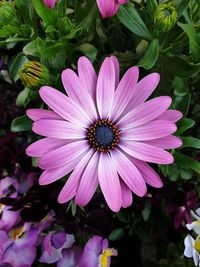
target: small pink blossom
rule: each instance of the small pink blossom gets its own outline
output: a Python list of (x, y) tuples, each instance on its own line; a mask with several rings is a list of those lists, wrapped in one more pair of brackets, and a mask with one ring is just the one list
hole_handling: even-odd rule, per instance
[(97, 0), (97, 4), (101, 14), (103, 18), (115, 16), (114, 15), (117, 13), (119, 6), (120, 5), (124, 4), (128, 2), (128, 0)]
[(57, 0), (43, 0), (43, 2), (48, 8), (53, 9), (55, 5)]

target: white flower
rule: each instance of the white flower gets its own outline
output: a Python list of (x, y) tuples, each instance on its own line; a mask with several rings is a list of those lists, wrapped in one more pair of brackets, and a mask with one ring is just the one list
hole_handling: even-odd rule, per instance
[(196, 234), (200, 235), (200, 220), (196, 221), (195, 221), (189, 224), (186, 224), (187, 229), (189, 230), (193, 230)]
[(189, 258), (193, 257), (194, 262), (195, 266), (199, 266), (200, 267), (200, 253), (199, 255), (200, 249), (200, 236), (198, 236), (194, 241), (194, 239), (191, 235), (187, 235), (187, 236), (184, 241), (185, 248), (184, 253), (185, 256)]

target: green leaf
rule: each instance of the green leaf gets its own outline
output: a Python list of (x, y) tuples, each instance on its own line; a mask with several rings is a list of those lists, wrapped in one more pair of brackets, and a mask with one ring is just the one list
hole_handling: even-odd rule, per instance
[(188, 136), (184, 137), (182, 137), (183, 144), (181, 148), (190, 147), (198, 149), (200, 149), (200, 139), (194, 137)]
[(153, 16), (155, 11), (158, 6), (157, 1), (155, 0), (150, 0), (146, 1), (147, 8), (149, 12), (150, 15)]
[(34, 28), (37, 27), (36, 24), (36, 15), (32, 0), (25, 0), (27, 1), (21, 0), (16, 0), (15, 3), (16, 3), (16, 7), (22, 17), (26, 23), (30, 25)]
[(164, 68), (165, 68), (174, 75), (183, 78), (187, 78), (196, 75), (200, 70), (200, 63), (194, 64), (189, 62), (184, 58), (179, 56), (167, 55), (162, 54), (160, 57), (160, 60)]
[(187, 156), (177, 152), (175, 152), (174, 155), (175, 158), (177, 163), (183, 165), (183, 166), (193, 170), (194, 171), (200, 174), (200, 163), (197, 161)]
[(146, 201), (146, 203), (145, 207), (142, 212), (143, 219), (146, 223), (147, 222), (150, 216), (151, 210), (151, 202), (150, 201)]
[(176, 108), (181, 111), (184, 115), (186, 117), (187, 114), (190, 106), (191, 98), (191, 94), (189, 93), (183, 97), (182, 98), (178, 103), (177, 105), (176, 103)]
[(66, 16), (67, 4), (67, 0), (59, 0), (58, 4), (57, 5), (57, 15), (58, 19), (59, 19)]
[(20, 117), (19, 117), (13, 120), (11, 126), (11, 131), (16, 132), (27, 131), (31, 130), (32, 126), (32, 121), (25, 115)]
[(97, 55), (97, 51), (96, 47), (90, 44), (91, 43), (86, 43), (84, 44), (83, 44), (77, 47), (75, 50), (77, 50), (81, 52), (92, 60), (95, 60)]
[(188, 81), (189, 80), (185, 79), (179, 77), (175, 77), (173, 83), (173, 87), (175, 88), (174, 93), (175, 95), (179, 96), (183, 96), (187, 95), (189, 91), (188, 85)]
[(24, 54), (27, 55), (31, 56), (40, 57), (42, 49), (45, 47), (45, 43), (42, 39), (38, 37), (38, 38), (28, 43), (23, 49)]
[(191, 0), (182, 0), (179, 4), (177, 8), (176, 7), (177, 13), (177, 19), (179, 19), (185, 11), (189, 5), (190, 1)]
[(16, 99), (16, 105), (20, 107), (25, 107), (29, 102), (29, 98), (30, 88), (29, 90), (26, 86), (18, 95)]
[(117, 228), (115, 229), (109, 234), (108, 239), (112, 241), (114, 241), (120, 239), (124, 234), (124, 229), (122, 228)]
[(200, 39), (197, 32), (196, 31), (193, 25), (180, 23), (178, 22), (177, 24), (180, 26), (187, 35), (189, 39), (189, 48), (191, 52), (194, 56), (196, 60), (200, 60)]
[(194, 126), (195, 122), (194, 120), (188, 118), (184, 118), (180, 120), (177, 124), (178, 129), (176, 133), (176, 135), (180, 136), (178, 135), (180, 135), (187, 130)]
[(11, 65), (9, 69), (9, 74), (10, 76), (13, 80), (14, 81), (16, 82), (19, 78), (19, 73), (18, 75), (19, 70), (28, 59), (21, 53), (19, 53), (14, 60)]
[(81, 6), (81, 4), (77, 2), (76, 4), (75, 13), (75, 17), (76, 25), (78, 25), (77, 28), (81, 28), (86, 31), (88, 32), (89, 31), (94, 19), (97, 14), (98, 10), (97, 8), (96, 1), (92, 0), (88, 0), (83, 4)]
[(146, 52), (143, 57), (138, 63), (137, 65), (140, 67), (143, 67), (148, 70), (152, 68), (155, 64), (157, 60), (159, 53), (159, 40), (157, 39), (153, 39), (149, 45)]
[(142, 38), (147, 40), (151, 40), (152, 38), (151, 34), (147, 28), (139, 14), (135, 8), (133, 4), (129, 3), (128, 4), (121, 6), (120, 7), (118, 11), (117, 16), (121, 23), (131, 31), (135, 34)]
[(45, 28), (46, 27), (50, 25), (55, 25), (57, 21), (57, 19), (56, 14), (54, 10), (47, 7), (44, 4), (42, 0), (33, 0), (33, 3), (36, 11), (39, 16), (42, 20), (44, 24)]

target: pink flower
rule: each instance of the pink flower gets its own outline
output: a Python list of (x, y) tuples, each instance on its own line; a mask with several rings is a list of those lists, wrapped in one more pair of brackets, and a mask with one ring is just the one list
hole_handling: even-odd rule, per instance
[(174, 110), (167, 110), (171, 103), (171, 98), (167, 96), (160, 96), (145, 102), (159, 83), (159, 74), (155, 73), (150, 74), (138, 82), (139, 71), (137, 67), (130, 67), (119, 82), (119, 64), (116, 56), (106, 57), (101, 66), (98, 77), (90, 61), (85, 57), (81, 57), (78, 62), (78, 75), (70, 69), (63, 70), (62, 81), (68, 96), (51, 87), (45, 86), (40, 89), (40, 96), (52, 110), (32, 109), (28, 110), (27, 114), (33, 121), (33, 132), (46, 137), (30, 145), (25, 152), (30, 156), (39, 158), (39, 167), (45, 170), (38, 181), (42, 186), (56, 181), (68, 173), (72, 172), (70, 176), (59, 195), (58, 202), (63, 204), (75, 197), (75, 201), (78, 205), (85, 206), (91, 199), (99, 184), (108, 205), (113, 211), (118, 212), (121, 207), (126, 207), (132, 205), (132, 192), (141, 197), (145, 195), (147, 191), (146, 183), (157, 188), (162, 187), (163, 184), (157, 173), (145, 162), (161, 164), (171, 164), (174, 160), (172, 155), (164, 150), (179, 147), (182, 143), (180, 139), (171, 135), (177, 130), (175, 122), (182, 117), (181, 112)]
[(48, 8), (53, 9), (56, 3), (56, 0), (43, 0), (43, 2)]
[(116, 14), (119, 7), (119, 5), (120, 5), (124, 4), (128, 2), (128, 0), (97, 0), (97, 4), (103, 18), (110, 17), (114, 16)]

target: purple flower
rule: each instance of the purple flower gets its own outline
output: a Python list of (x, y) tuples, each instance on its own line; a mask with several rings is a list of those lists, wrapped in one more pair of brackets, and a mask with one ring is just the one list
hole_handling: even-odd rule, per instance
[(43, 249), (42, 255), (41, 256), (39, 260), (40, 262), (47, 263), (49, 264), (54, 263), (61, 259), (63, 257), (62, 252), (64, 249), (69, 248), (73, 245), (74, 241), (74, 236), (72, 235), (66, 234), (66, 233), (62, 231), (60, 231), (53, 233), (54, 232), (49, 232), (45, 238), (44, 238), (42, 247)]
[(79, 267), (109, 267), (110, 265), (111, 256), (117, 256), (117, 251), (114, 249), (108, 248), (108, 240), (106, 239), (104, 239), (99, 236), (94, 236), (86, 243), (83, 253), (79, 262)]
[(62, 259), (60, 259), (57, 263), (57, 267), (74, 267), (78, 266), (78, 263), (82, 252), (81, 248), (74, 246), (71, 248), (65, 249), (62, 254), (63, 255)]
[(34, 262), (36, 254), (36, 250), (35, 245), (37, 241), (38, 236), (38, 232), (37, 229), (32, 229), (30, 223), (24, 223), (26, 224), (16, 226), (7, 232), (4, 231), (0, 231), (0, 238), (1, 242), (0, 249), (0, 263), (10, 263), (12, 266), (17, 267), (23, 267), (21, 266), (31, 267), (33, 262)]
[(130, 67), (119, 82), (120, 69), (116, 56), (106, 57), (101, 66), (98, 77), (90, 61), (85, 57), (81, 57), (78, 62), (78, 75), (71, 69), (64, 70), (62, 74), (62, 81), (68, 96), (51, 87), (45, 86), (40, 89), (40, 96), (52, 110), (32, 109), (27, 111), (27, 115), (33, 120), (33, 132), (46, 137), (30, 145), (26, 151), (28, 155), (39, 158), (39, 167), (44, 170), (38, 181), (42, 186), (56, 181), (68, 173), (72, 172), (58, 197), (58, 203), (64, 203), (75, 197), (75, 203), (83, 207), (90, 201), (99, 183), (107, 203), (111, 210), (118, 212), (121, 207), (126, 207), (132, 205), (132, 192), (141, 197), (147, 193), (147, 184), (157, 188), (162, 187), (163, 183), (158, 175), (146, 162), (161, 164), (171, 164), (174, 160), (173, 156), (165, 149), (175, 148), (181, 146), (182, 142), (178, 137), (172, 135), (177, 129), (175, 122), (182, 117), (182, 113), (175, 110), (167, 110), (173, 100), (167, 96), (162, 96), (146, 101), (159, 83), (160, 75), (154, 72), (138, 82), (139, 71), (137, 67)]
[[(0, 213), (1, 217), (0, 222), (0, 229), (3, 230), (9, 230), (19, 219), (19, 212), (17, 211), (12, 211), (8, 210), (11, 208), (8, 206), (6, 206), (0, 203)], [(19, 186), (16, 180), (10, 177), (7, 177), (0, 180), (0, 196), (1, 198), (9, 196), (11, 198), (16, 198), (18, 193), (17, 192)], [(14, 192), (13, 190), (14, 188)]]

